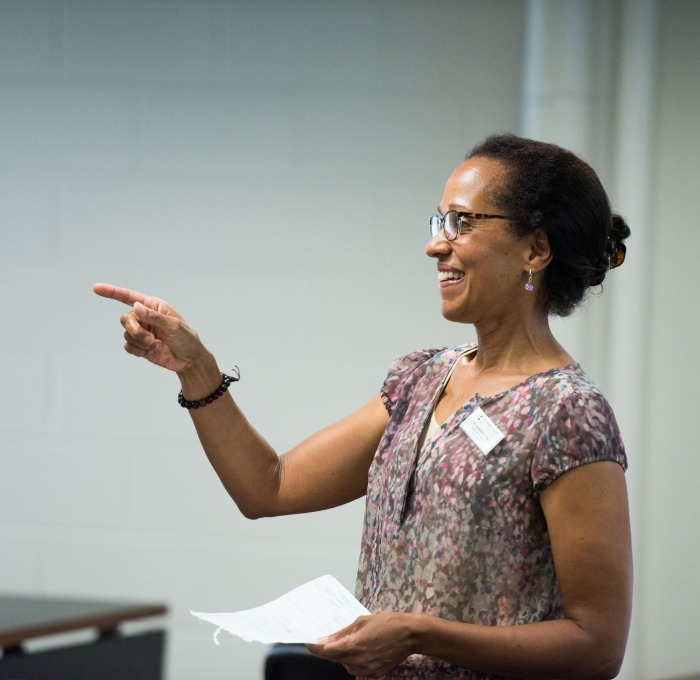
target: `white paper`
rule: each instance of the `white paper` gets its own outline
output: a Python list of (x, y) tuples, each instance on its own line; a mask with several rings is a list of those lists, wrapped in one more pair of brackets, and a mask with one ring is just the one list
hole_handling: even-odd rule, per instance
[(359, 616), (366, 615), (370, 612), (346, 589), (333, 576), (327, 575), (315, 579), (292, 590), (271, 602), (255, 608), (231, 613), (207, 613), (190, 611), (192, 615), (217, 626), (213, 641), (218, 644), (218, 633), (224, 630), (247, 641), (255, 641), (269, 644), (277, 642), (288, 643), (312, 643), (343, 628), (353, 622)]

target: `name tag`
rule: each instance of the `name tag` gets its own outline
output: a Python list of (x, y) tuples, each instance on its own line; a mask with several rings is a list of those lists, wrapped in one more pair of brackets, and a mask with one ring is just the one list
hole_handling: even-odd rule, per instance
[(459, 426), (480, 450), (485, 455), (489, 453), (505, 436), (483, 410), (478, 406)]

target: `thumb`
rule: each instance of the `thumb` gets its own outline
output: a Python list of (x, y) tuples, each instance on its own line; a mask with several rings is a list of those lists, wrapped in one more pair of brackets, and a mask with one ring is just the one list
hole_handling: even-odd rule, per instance
[(138, 301), (133, 304), (134, 311), (139, 321), (144, 324), (156, 328), (166, 335), (174, 335), (180, 325), (178, 319), (162, 313), (155, 309), (148, 307), (144, 304)]

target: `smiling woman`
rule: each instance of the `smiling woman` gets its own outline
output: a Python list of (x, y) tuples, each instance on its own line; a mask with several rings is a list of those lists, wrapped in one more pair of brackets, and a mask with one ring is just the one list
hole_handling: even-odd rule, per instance
[(341, 663), (360, 678), (489, 680), (495, 678), (609, 678), (617, 675), (625, 649), (631, 605), (631, 553), (624, 471), (628, 463), (613, 413), (604, 397), (550, 332), (549, 315), (565, 315), (624, 258), (628, 225), (611, 212), (606, 194), (591, 167), (561, 147), (507, 135), (488, 138), (449, 177), (437, 213), (431, 219), (427, 254), (436, 260), (443, 315), (453, 321), (475, 325), (478, 343), (415, 352), (394, 361), (377, 396), (358, 410), (279, 456), (248, 422), (228, 392), (232, 379), (222, 374), (213, 356), (174, 309), (158, 298), (105, 284), (95, 284), (95, 293), (131, 306), (122, 316), (127, 352), (178, 373), (183, 396), (208, 458), (239, 509), (249, 518), (323, 510), (366, 495), (366, 510), (356, 594), (372, 613), (310, 648), (318, 656)]
[[(542, 269), (552, 260), (544, 239), (533, 237), (521, 237), (505, 223), (509, 221), (493, 204), (489, 197), (489, 190), (503, 173), (502, 163), (485, 158), (477, 157), (469, 159), (457, 168), (448, 179), (439, 209), (440, 214), (431, 218), (431, 238), (425, 252), (437, 259), (444, 316), (450, 320), (476, 324), (483, 314), (493, 316), (497, 309), (503, 309), (506, 319), (513, 318), (513, 300), (517, 300), (516, 289), (521, 288), (522, 272)], [(443, 229), (437, 228), (439, 222)]]

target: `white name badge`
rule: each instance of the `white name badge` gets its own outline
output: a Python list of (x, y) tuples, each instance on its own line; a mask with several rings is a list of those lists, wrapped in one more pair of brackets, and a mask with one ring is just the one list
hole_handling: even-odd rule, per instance
[(481, 451), (484, 454), (488, 454), (505, 436), (483, 410), (478, 406), (459, 426)]

